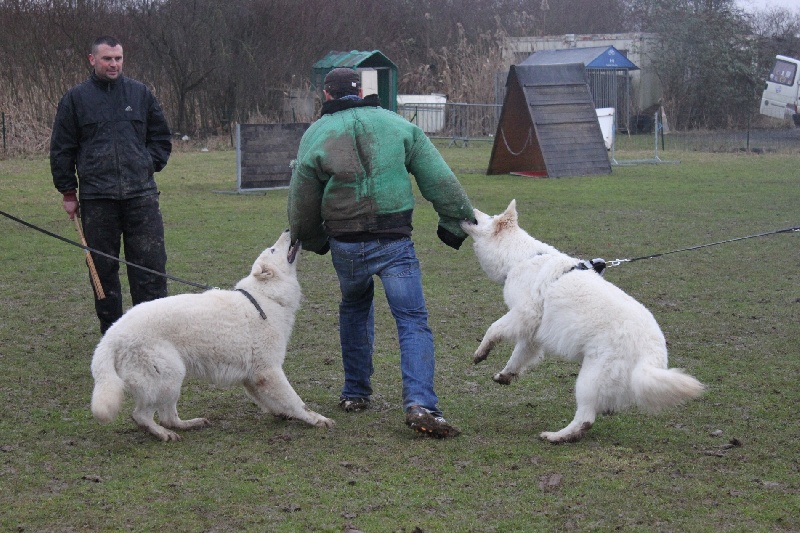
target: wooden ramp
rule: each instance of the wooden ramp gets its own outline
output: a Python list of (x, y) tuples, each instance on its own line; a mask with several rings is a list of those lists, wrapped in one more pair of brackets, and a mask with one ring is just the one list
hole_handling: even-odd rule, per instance
[(611, 173), (611, 166), (582, 63), (570, 64), (530, 66), (512, 66), (508, 77), (506, 94), (487, 172), (489, 175), (511, 173), (545, 173), (549, 177), (575, 176)]

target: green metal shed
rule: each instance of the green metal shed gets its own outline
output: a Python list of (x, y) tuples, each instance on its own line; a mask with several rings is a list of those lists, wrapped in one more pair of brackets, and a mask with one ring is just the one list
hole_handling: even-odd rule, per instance
[(324, 83), (324, 78), (330, 70), (341, 67), (350, 68), (362, 74), (362, 87), (365, 95), (373, 93), (377, 93), (383, 108), (397, 112), (397, 66), (382, 53), (378, 50), (370, 51), (359, 51), (353, 50), (349, 52), (330, 51), (326, 56), (315, 63), (312, 68), (312, 82), (315, 89), (319, 92), (321, 97)]

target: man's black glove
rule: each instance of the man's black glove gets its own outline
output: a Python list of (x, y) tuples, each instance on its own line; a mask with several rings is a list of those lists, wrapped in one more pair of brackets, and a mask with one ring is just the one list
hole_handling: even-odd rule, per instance
[(329, 242), (326, 240), (322, 248), (315, 250), (315, 254), (316, 253), (320, 255), (325, 255), (329, 252), (330, 248)]
[(465, 239), (465, 237), (459, 237), (454, 234), (442, 226), (438, 226), (437, 231), (437, 235), (442, 242), (448, 246), (458, 250)]

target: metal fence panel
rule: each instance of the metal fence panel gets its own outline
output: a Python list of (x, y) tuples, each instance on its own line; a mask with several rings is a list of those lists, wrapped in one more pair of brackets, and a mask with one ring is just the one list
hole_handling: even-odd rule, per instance
[(673, 131), (664, 135), (654, 133), (633, 135), (617, 134), (615, 140), (615, 150), (655, 150), (656, 142), (659, 152), (682, 152), (735, 153), (746, 152), (757, 153), (800, 153), (800, 128), (786, 128), (752, 128), (748, 130), (688, 131)]
[[(493, 141), (502, 109), (501, 104), (468, 104), (462, 103), (430, 104), (415, 103), (398, 106), (398, 112), (424, 129), (430, 138), (451, 140), (450, 145), (466, 144), (470, 141)], [(758, 153), (800, 153), (800, 128), (787, 128), (753, 128), (749, 130), (740, 130), (671, 132), (658, 139), (659, 149), (681, 151), (724, 152), (735, 152), (748, 151)], [(654, 144), (654, 133), (629, 134), (617, 132), (615, 136), (616, 149), (652, 149)]]
[[(398, 105), (398, 112), (425, 130), (431, 138), (448, 139), (453, 143), (477, 140), (492, 140), (496, 132), (502, 106), (497, 104), (471, 104), (461, 103), (427, 104), (414, 103), (410, 104)], [(435, 122), (436, 128), (429, 128)]]

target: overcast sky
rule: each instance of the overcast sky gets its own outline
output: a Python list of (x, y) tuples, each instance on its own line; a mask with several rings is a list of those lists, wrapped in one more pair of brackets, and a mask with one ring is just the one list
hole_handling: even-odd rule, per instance
[(793, 11), (800, 9), (800, 1), (796, 0), (737, 0), (737, 4), (743, 8), (751, 11), (756, 10), (762, 10), (768, 7), (776, 7), (788, 9)]

